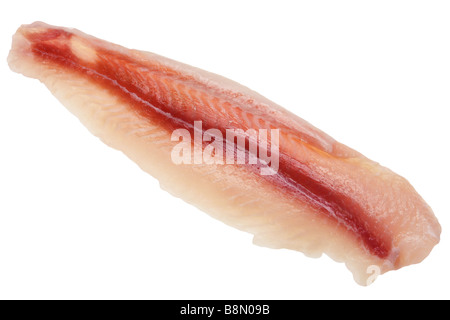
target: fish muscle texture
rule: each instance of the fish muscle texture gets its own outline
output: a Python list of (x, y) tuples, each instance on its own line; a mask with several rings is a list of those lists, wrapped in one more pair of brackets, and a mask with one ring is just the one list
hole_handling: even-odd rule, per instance
[[(311, 257), (319, 257), (324, 253), (337, 261), (345, 263), (359, 284), (368, 285), (374, 269), (382, 273), (422, 261), (439, 241), (441, 228), (431, 209), (405, 179), (333, 139), (307, 122), (244, 86), (217, 75), (147, 52), (132, 50), (89, 36), (77, 30), (52, 26), (39, 22), (20, 27), (14, 36), (8, 62), (12, 70), (40, 80), (90, 131), (111, 147), (121, 150), (144, 170), (159, 180), (162, 188), (231, 226), (253, 234), (255, 244), (273, 248), (285, 248), (300, 251)], [(213, 161), (196, 161), (195, 151), (210, 151), (214, 144)], [(217, 160), (225, 154), (244, 161), (229, 164)], [(174, 151), (183, 146), (180, 152), (188, 161), (174, 161)], [(185, 141), (182, 136), (174, 136), (174, 132), (182, 132), (193, 139)], [(226, 136), (230, 129), (236, 136)], [(202, 137), (200, 144), (192, 137)], [(239, 146), (239, 137), (245, 142)], [(254, 135), (265, 131), (266, 135)], [(265, 168), (269, 174), (261, 174)]]

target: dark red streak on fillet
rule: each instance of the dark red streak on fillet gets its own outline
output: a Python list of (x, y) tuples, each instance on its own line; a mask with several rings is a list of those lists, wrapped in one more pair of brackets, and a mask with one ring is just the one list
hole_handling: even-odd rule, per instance
[[(170, 107), (169, 102), (161, 103), (161, 97), (154, 97), (152, 88), (144, 88), (138, 77), (133, 74), (137, 68), (145, 68), (150, 72), (161, 72), (156, 65), (153, 71), (149, 65), (138, 65), (139, 62), (133, 61), (127, 56), (100, 48), (95, 48), (99, 59), (94, 63), (88, 63), (79, 59), (70, 49), (70, 40), (72, 34), (63, 30), (53, 29), (45, 32), (33, 33), (25, 36), (31, 41), (31, 50), (35, 56), (47, 62), (51, 61), (64, 68), (80, 73), (97, 82), (128, 103), (131, 103), (135, 111), (153, 122), (166, 128), (171, 131), (180, 128), (185, 128), (193, 134), (193, 121), (183, 112)], [(288, 155), (280, 151), (280, 157), (278, 174), (273, 176), (261, 176), (286, 189), (294, 195), (330, 217), (342, 223), (359, 237), (370, 252), (381, 258), (386, 258), (391, 250), (391, 241), (384, 236), (378, 236), (366, 226), (363, 220), (363, 209), (356, 201), (334, 190), (328, 188), (315, 177), (313, 171), (304, 164), (300, 163)], [(203, 130), (212, 129), (213, 123), (205, 122)], [(115, 65), (111, 66), (111, 61), (121, 61), (120, 66)], [(225, 128), (219, 128), (225, 137)], [(169, 73), (174, 71), (168, 69), (163, 71)], [(257, 169), (260, 164), (255, 166), (250, 169)], [(187, 83), (193, 79), (186, 78)]]
[(314, 178), (314, 173), (307, 166), (284, 154), (280, 154), (279, 172), (290, 180), (295, 187), (296, 190), (300, 191), (300, 197), (303, 198), (314, 207), (326, 212), (330, 216), (343, 223), (362, 239), (364, 243), (371, 253), (381, 258), (386, 258), (389, 254), (391, 250), (390, 242), (386, 241), (383, 237), (377, 236), (366, 227), (360, 212), (364, 212), (359, 204), (349, 197), (336, 191), (329, 189)]

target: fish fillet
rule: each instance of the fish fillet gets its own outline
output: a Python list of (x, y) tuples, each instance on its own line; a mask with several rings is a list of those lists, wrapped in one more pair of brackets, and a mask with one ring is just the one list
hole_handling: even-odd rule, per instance
[[(380, 274), (423, 261), (439, 241), (441, 228), (431, 209), (405, 179), (333, 139), (307, 122), (244, 86), (222, 77), (151, 53), (128, 49), (93, 37), (74, 29), (51, 26), (41, 22), (20, 26), (14, 37), (8, 60), (11, 69), (26, 76), (38, 79), (94, 134), (108, 145), (122, 151), (145, 171), (158, 179), (162, 188), (229, 225), (253, 234), (255, 244), (272, 248), (285, 248), (299, 251), (311, 257), (318, 257), (324, 254), (339, 262), (344, 262), (360, 285), (370, 285), (374, 270)], [(181, 163), (173, 160), (174, 150), (187, 157)], [(230, 154), (235, 163), (219, 162), (224, 154)], [(206, 161), (201, 156), (208, 148), (214, 161)], [(179, 129), (192, 140), (172, 136)], [(228, 131), (234, 132), (236, 136), (227, 136)], [(200, 159), (194, 159), (196, 152), (200, 154)], [(239, 144), (239, 138), (243, 138), (244, 144)], [(198, 144), (195, 137), (203, 139)]]

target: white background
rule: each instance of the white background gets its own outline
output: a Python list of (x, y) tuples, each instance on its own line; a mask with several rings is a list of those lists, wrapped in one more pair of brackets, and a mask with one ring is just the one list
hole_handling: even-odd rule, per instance
[[(0, 298), (55, 298), (219, 299), (450, 298), (449, 213), (450, 5), (448, 1), (105, 1), (40, 1), (2, 1), (0, 6), (0, 70), (1, 74), (0, 145)], [(406, 177), (433, 208), (443, 228), (442, 241), (423, 263), (383, 275), (370, 288), (359, 287), (344, 266), (326, 258), (310, 259), (297, 252), (262, 248), (252, 245), (250, 235), (233, 229), (161, 190), (156, 180), (143, 172), (120, 152), (110, 149), (89, 133), (39, 82), (11, 72), (6, 62), (12, 35), (19, 26), (36, 20), (76, 28), (104, 39), (130, 47), (154, 52), (225, 76), (248, 86), (299, 115), (337, 139)]]

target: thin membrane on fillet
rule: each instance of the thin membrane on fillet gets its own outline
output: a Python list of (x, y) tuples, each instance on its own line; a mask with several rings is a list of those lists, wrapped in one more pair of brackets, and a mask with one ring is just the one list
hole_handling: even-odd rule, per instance
[[(422, 261), (439, 241), (441, 228), (431, 209), (405, 179), (333, 139), (307, 122), (244, 86), (222, 77), (148, 52), (127, 49), (87, 35), (77, 30), (51, 26), (38, 22), (20, 27), (14, 37), (8, 61), (12, 70), (42, 81), (57, 98), (95, 135), (110, 146), (123, 152), (144, 170), (159, 180), (162, 188), (229, 225), (255, 235), (253, 243), (272, 248), (285, 248), (300, 251), (311, 257), (319, 257), (323, 252), (335, 260), (346, 264), (359, 284), (366, 285), (374, 269), (382, 273)], [(225, 133), (227, 129), (242, 129), (247, 139), (252, 139), (247, 133), (248, 129), (279, 129), (279, 166), (273, 175), (261, 175), (259, 169), (266, 165), (259, 153), (253, 154), (250, 148), (244, 150), (246, 155), (258, 158), (258, 165), (242, 164), (175, 164), (171, 159), (172, 152), (179, 142), (171, 139), (174, 130), (181, 128), (195, 136), (194, 121), (202, 121), (201, 135), (212, 129)], [(268, 137), (266, 142), (276, 144)], [(204, 149), (208, 146), (204, 143), (200, 147)]]

